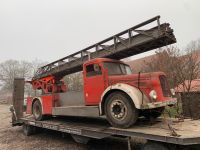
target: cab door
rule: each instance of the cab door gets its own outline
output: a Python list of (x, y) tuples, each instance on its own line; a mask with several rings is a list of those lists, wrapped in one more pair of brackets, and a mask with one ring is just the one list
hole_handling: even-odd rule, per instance
[(102, 68), (103, 67), (98, 64), (89, 64), (85, 66), (84, 77), (84, 93), (85, 101), (86, 105), (98, 105), (101, 99), (101, 96), (104, 90), (104, 78)]

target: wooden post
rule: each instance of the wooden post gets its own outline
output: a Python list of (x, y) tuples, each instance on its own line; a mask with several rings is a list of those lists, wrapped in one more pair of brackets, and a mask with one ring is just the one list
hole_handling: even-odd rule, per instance
[(15, 78), (14, 81), (13, 93), (12, 102), (13, 105), (10, 110), (11, 110), (12, 114), (12, 124), (15, 125), (16, 125), (20, 124), (20, 120), (19, 119), (23, 117), (23, 111), (24, 95), (24, 86), (25, 82), (24, 78)]

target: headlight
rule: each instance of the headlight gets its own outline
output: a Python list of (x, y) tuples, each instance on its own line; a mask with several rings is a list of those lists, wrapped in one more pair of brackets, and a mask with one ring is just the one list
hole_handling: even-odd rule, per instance
[(150, 98), (155, 99), (157, 99), (157, 94), (155, 90), (151, 90), (149, 94)]

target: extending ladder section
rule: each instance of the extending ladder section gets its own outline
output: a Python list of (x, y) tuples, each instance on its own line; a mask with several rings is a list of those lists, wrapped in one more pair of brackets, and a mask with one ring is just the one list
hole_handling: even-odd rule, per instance
[[(61, 78), (66, 75), (74, 73), (82, 70), (82, 66), (84, 62), (90, 59), (98, 58), (103, 57), (105, 58), (120, 59), (126, 58), (131, 56), (158, 48), (171, 44), (175, 43), (176, 41), (173, 31), (168, 23), (160, 24), (160, 15), (139, 24), (133, 27), (121, 32), (102, 41), (92, 45), (82, 50), (63, 58), (58, 60), (39, 68), (32, 80), (35, 80), (52, 75), (56, 77)], [(157, 23), (155, 27), (148, 29), (140, 29), (140, 28), (148, 26), (153, 23)]]

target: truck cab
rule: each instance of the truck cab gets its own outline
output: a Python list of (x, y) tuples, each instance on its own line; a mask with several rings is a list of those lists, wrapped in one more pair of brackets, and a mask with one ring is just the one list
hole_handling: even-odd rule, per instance
[(143, 73), (139, 73), (133, 74), (130, 66), (121, 61), (104, 58), (99, 58), (89, 61), (84, 64), (83, 68), (84, 86), (84, 93), (85, 101), (86, 105), (98, 105), (101, 101), (103, 97), (101, 96), (105, 96), (107, 91), (114, 91), (114, 88), (118, 86), (118, 90), (122, 90), (123, 91), (125, 87), (131, 87), (136, 89), (141, 93), (137, 95), (143, 95), (143, 101), (141, 101), (140, 106), (138, 104), (137, 106), (139, 109), (154, 108), (161, 106), (162, 108), (162, 102), (170, 102), (176, 100), (172, 96), (172, 94), (168, 85), (166, 76), (163, 72)]

